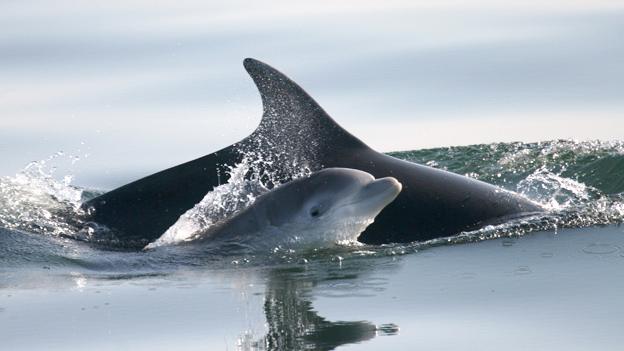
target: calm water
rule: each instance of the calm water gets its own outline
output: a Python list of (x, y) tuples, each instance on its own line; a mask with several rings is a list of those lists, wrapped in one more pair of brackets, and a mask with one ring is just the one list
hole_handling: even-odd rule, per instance
[(56, 158), (30, 165), (18, 174), (0, 179), (0, 330), (4, 348), (13, 350), (52, 349), (188, 349), (267, 350), (394, 349), (512, 349), (618, 350), (624, 340), (621, 336), (624, 251), (624, 232), (619, 225), (624, 217), (622, 170), (624, 166), (624, 148), (621, 142), (576, 142), (563, 140), (529, 144), (505, 143), (401, 152), (394, 156), (482, 179), (521, 193), (550, 208), (546, 216), (506, 224), (427, 243), (383, 246), (349, 246), (318, 250), (283, 250), (239, 256), (225, 252), (192, 254), (175, 248), (149, 252), (123, 252), (89, 244), (72, 214), (81, 199), (94, 193), (50, 177)]
[(487, 350), (565, 349), (570, 350), (619, 350), (624, 340), (620, 332), (624, 305), (620, 298), (623, 292), (624, 234), (621, 226), (542, 232), (516, 239), (501, 239), (471, 244), (438, 247), (403, 255), (392, 255), (373, 249), (374, 253), (355, 254), (341, 261), (323, 256), (304, 262), (264, 267), (233, 266), (219, 269), (185, 267), (161, 275), (117, 274), (66, 267), (33, 265), (27, 268), (2, 270), (2, 288), (0, 296), (0, 321), (4, 348), (12, 350), (125, 349), (254, 350), (330, 349), (343, 344), (346, 350), (411, 350), (415, 348), (442, 350), (472, 349)]

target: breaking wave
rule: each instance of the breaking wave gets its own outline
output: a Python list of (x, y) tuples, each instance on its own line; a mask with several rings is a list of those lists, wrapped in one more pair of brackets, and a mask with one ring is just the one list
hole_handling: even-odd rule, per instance
[(454, 237), (432, 240), (425, 245), (436, 245), (450, 243), (459, 243), (511, 236), (517, 236), (536, 231), (549, 230), (565, 227), (581, 227), (621, 223), (624, 218), (624, 141), (593, 141), (555, 140), (535, 143), (496, 143), (390, 153), (392, 156), (461, 174), (517, 192), (539, 203), (549, 210), (547, 213), (520, 219), (494, 226), (490, 226), (474, 231), (461, 233)]

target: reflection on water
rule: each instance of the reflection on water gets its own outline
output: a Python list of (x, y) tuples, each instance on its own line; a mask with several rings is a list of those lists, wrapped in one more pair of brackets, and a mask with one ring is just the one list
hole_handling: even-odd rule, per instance
[[(368, 317), (364, 318), (346, 314), (330, 317), (325, 315), (332, 310), (316, 309), (312, 302), (320, 298), (343, 301), (357, 312), (359, 303), (369, 303), (387, 288), (389, 281), (386, 271), (397, 271), (398, 257), (385, 255), (383, 251), (357, 251), (347, 248), (338, 250), (272, 258), (251, 258), (244, 263), (232, 265), (230, 259), (200, 263), (174, 250), (144, 253), (102, 251), (74, 241), (0, 230), (0, 257), (0, 298), (0, 308), (9, 310), (6, 315), (0, 315), (0, 324), (6, 326), (0, 335), (30, 335), (37, 329), (37, 339), (10, 338), (7, 342), (9, 349), (31, 349), (39, 343), (56, 342), (46, 349), (73, 349), (84, 343), (96, 342), (107, 349), (119, 347), (119, 338), (131, 329), (135, 334), (130, 343), (139, 348), (159, 349), (150, 339), (166, 334), (168, 339), (193, 343), (192, 348), (209, 344), (218, 348), (218, 340), (237, 340), (236, 347), (241, 350), (332, 350), (340, 346), (364, 342), (377, 336), (398, 334), (398, 326)], [(62, 331), (68, 328), (76, 330), (72, 340), (62, 341)], [(38, 324), (53, 326), (42, 331)], [(63, 311), (64, 317), (57, 321), (58, 311)], [(114, 339), (98, 331), (107, 330)], [(66, 259), (68, 251), (77, 258)], [(6, 293), (19, 297), (8, 298)], [(194, 339), (186, 340), (189, 333)]]
[[(321, 315), (314, 308), (312, 303), (315, 298), (321, 296), (344, 299), (367, 297), (371, 298), (375, 296), (375, 291), (384, 291), (383, 287), (387, 282), (386, 278), (372, 276), (377, 270), (395, 270), (399, 267), (394, 257), (354, 257), (346, 263), (326, 257), (303, 264), (276, 267), (266, 272), (264, 279), (266, 283), (263, 311), (266, 319), (266, 335), (252, 340), (253, 336), (244, 332), (237, 342), (240, 350), (332, 350), (342, 345), (360, 343), (374, 338), (378, 335), (398, 335), (399, 327), (392, 323), (376, 325), (369, 321), (361, 320), (349, 321), (339, 320), (333, 321)], [(357, 306), (356, 300), (352, 306)], [(334, 291), (333, 295), (327, 292)]]
[[(305, 274), (305, 268), (301, 267), (276, 269), (269, 273), (264, 308), (269, 331), (265, 337), (257, 344), (268, 350), (331, 350), (341, 345), (360, 342), (374, 338), (376, 334), (376, 326), (370, 322), (362, 321), (329, 321), (317, 313), (312, 306), (310, 291), (317, 283), (311, 279), (301, 279)], [(357, 277), (352, 275), (347, 279), (354, 279)]]

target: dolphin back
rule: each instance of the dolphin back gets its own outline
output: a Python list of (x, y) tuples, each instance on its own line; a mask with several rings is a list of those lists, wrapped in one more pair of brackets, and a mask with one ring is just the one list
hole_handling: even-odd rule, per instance
[(106, 226), (114, 232), (117, 238), (127, 245), (141, 247), (156, 239), (178, 220), (180, 216), (199, 202), (211, 190), (228, 179), (226, 165), (237, 163), (240, 159), (239, 153), (235, 150), (235, 146), (230, 146), (216, 152), (189, 162), (156, 173), (122, 186), (84, 203), (82, 207), (90, 214), (90, 220)]

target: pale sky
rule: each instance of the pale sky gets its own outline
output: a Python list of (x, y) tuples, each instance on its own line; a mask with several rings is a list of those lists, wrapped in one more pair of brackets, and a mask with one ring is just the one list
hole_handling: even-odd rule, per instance
[(262, 110), (259, 97), (241, 62), (246, 57), (254, 57), (273, 65), (302, 85), (340, 124), (374, 148), (383, 151), (509, 141), (534, 141), (560, 138), (589, 139), (624, 139), (624, 3), (611, 1), (531, 1), (514, 4), (489, 1), (289, 2), (126, 1), (122, 2), (26, 1), (4, 1), (0, 6), (0, 156), (3, 161), (0, 175), (13, 175), (30, 161), (44, 159), (60, 150), (83, 157), (70, 168), (78, 184), (109, 188), (132, 179), (209, 153), (245, 137), (258, 124)]

